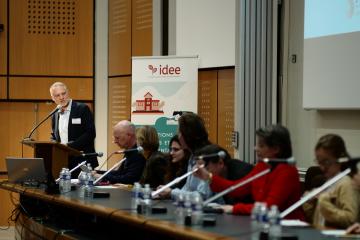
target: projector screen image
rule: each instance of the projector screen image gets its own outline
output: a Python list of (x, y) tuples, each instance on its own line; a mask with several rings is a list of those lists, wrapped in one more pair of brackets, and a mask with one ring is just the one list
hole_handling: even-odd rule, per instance
[(360, 0), (305, 0), (304, 35), (304, 63), (303, 76), (304, 80), (303, 89), (303, 107), (306, 109), (360, 109), (360, 65), (359, 61), (360, 53)]

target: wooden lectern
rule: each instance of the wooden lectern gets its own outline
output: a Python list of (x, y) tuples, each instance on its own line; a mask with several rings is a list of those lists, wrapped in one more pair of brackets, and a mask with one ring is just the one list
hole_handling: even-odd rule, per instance
[(30, 146), (34, 149), (34, 156), (38, 158), (44, 158), (45, 169), (48, 175), (48, 178), (52, 179), (56, 179), (60, 172), (63, 167), (68, 167), (68, 156), (77, 156), (81, 154), (81, 152), (75, 149), (59, 143), (57, 142), (45, 141), (41, 141), (23, 140), (23, 144)]

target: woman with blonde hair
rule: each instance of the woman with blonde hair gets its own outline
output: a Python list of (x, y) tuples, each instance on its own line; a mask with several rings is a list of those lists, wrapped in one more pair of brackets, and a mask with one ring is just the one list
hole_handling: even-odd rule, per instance
[(144, 151), (143, 154), (146, 160), (146, 164), (140, 181), (141, 184), (150, 184), (150, 187), (154, 188), (158, 186), (166, 183), (165, 176), (168, 170), (169, 164), (169, 158), (162, 152), (158, 151), (159, 147), (159, 139), (157, 131), (154, 127), (145, 125), (141, 127), (136, 130), (136, 134), (137, 144), (143, 147)]

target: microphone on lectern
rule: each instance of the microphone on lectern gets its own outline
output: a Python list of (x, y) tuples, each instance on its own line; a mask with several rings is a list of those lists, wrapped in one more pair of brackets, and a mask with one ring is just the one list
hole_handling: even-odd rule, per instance
[(33, 128), (28, 136), (29, 137), (27, 137), (23, 140), (31, 140), (31, 137), (37, 128), (42, 125), (43, 121), (44, 122), (54, 114), (61, 109), (61, 107), (63, 106), (59, 105), (57, 107), (46, 116), (46, 118), (45, 118)]
[(103, 152), (95, 152), (93, 153), (83, 153), (79, 156), (84, 157), (93, 157), (91, 156), (102, 157), (103, 156)]

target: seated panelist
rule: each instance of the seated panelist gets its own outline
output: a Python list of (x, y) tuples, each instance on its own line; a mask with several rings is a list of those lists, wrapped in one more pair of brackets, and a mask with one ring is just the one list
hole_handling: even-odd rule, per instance
[[(242, 199), (250, 194), (255, 202), (265, 202), (268, 206), (277, 205), (280, 211), (283, 211), (299, 200), (301, 195), (301, 190), (298, 172), (295, 166), (274, 161), (273, 163), (269, 164), (261, 161), (265, 158), (276, 159), (284, 159), (292, 157), (292, 151), (290, 135), (288, 130), (284, 127), (280, 125), (271, 125), (264, 128), (260, 128), (256, 132), (257, 139), (255, 149), (258, 162), (249, 174), (244, 177), (237, 180), (228, 180), (219, 175), (215, 175), (204, 168), (200, 168), (194, 175), (209, 182), (212, 192), (220, 192), (236, 184), (265, 170), (270, 168), (271, 172), (229, 193), (228, 196), (233, 198)], [(249, 215), (255, 203), (240, 202), (233, 205), (223, 205), (222, 207), (225, 212), (234, 214)], [(297, 208), (285, 218), (294, 219), (304, 219), (302, 208)]]

